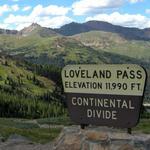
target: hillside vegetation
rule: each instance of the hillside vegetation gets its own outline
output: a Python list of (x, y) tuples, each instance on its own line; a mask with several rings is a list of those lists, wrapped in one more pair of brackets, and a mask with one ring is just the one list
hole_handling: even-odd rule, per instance
[[(96, 32), (96, 35), (93, 35), (95, 32), (86, 33), (72, 37), (68, 37), (56, 36), (48, 37), (34, 36), (32, 35), (24, 37), (23, 36), (5, 35), (1, 35), (0, 40), (0, 50), (6, 54), (20, 57), (34, 63), (43, 64), (54, 64), (58, 66), (63, 66), (67, 64), (78, 63), (132, 63), (136, 61), (140, 63), (144, 57), (144, 62), (149, 60), (149, 52), (148, 48), (149, 44), (148, 42), (143, 43), (143, 48), (139, 41), (136, 42), (139, 44), (134, 47), (134, 43), (127, 41), (120, 37), (114, 34), (113, 33), (111, 37), (108, 32), (103, 34)], [(138, 61), (138, 58), (142, 59)], [(137, 47), (142, 47), (140, 49)]]
[(126, 56), (132, 57), (138, 59), (143, 59), (148, 62), (150, 61), (150, 42), (148, 41), (132, 40), (128, 40), (120, 36), (119, 35), (119, 34), (109, 32), (97, 31), (92, 31), (88, 32), (75, 35), (72, 37), (79, 41), (86, 46), (89, 46), (99, 51), (103, 50), (104, 51), (109, 52)]
[(23, 95), (33, 95), (37, 96), (47, 92), (47, 91), (52, 92), (53, 92), (55, 85), (56, 84), (52, 81), (44, 77), (40, 76), (39, 76), (28, 70), (26, 68), (23, 63), (15, 61), (8, 58), (2, 57), (0, 57), (0, 88), (4, 90), (4, 91), (8, 91), (14, 93), (20, 93)]
[[(50, 117), (58, 116), (62, 115), (61, 116), (66, 114), (66, 110), (61, 102), (58, 98), (59, 91), (54, 80), (54, 75), (57, 74), (55, 70), (44, 68), (43, 71), (43, 76), (38, 73), (38, 71), (34, 66), (30, 65), (27, 63), (20, 60), (16, 60), (12, 58), (5, 56), (0, 56), (0, 110), (0, 117), (12, 117), (33, 118)], [(49, 72), (52, 78), (53, 76), (53, 81), (45, 77), (44, 76), (44, 72)]]

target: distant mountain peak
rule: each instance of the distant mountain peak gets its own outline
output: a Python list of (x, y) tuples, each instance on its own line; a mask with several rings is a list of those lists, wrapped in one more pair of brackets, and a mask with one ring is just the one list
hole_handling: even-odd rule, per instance
[(38, 28), (42, 28), (40, 25), (36, 23), (32, 23), (30, 26), (26, 27), (20, 31), (19, 30), (19, 34), (23, 35), (21, 36), (26, 36), (36, 29)]
[(54, 31), (52, 30), (54, 29), (43, 27), (40, 25), (36, 23), (32, 23), (30, 26), (26, 27), (20, 31), (19, 30), (19, 35), (24, 36), (28, 36), (32, 35), (36, 36), (34, 35), (44, 37), (54, 36), (59, 35)]
[(42, 27), (37, 23), (33, 23), (29, 26), (36, 27)]

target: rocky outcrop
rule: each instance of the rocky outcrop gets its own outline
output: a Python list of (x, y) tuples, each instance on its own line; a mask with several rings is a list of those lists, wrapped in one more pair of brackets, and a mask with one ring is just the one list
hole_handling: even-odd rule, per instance
[(30, 141), (24, 137), (15, 134), (10, 136), (7, 141), (3, 142), (2, 138), (1, 140), (0, 138), (0, 150), (150, 150), (150, 135), (142, 134), (137, 134), (130, 135), (125, 132), (122, 131), (104, 127), (89, 127), (83, 130), (78, 126), (72, 126), (70, 127), (65, 127), (60, 135), (57, 139), (56, 141), (45, 144), (40, 144), (34, 143)]
[(2, 141), (0, 137), (0, 150), (51, 150), (53, 149), (53, 145), (52, 143), (42, 144), (44, 145), (40, 144), (34, 143), (29, 140), (26, 138), (22, 136), (16, 134), (12, 135), (6, 140), (8, 141), (3, 142), (3, 139)]
[(108, 128), (101, 127), (89, 128), (83, 130), (76, 126), (72, 127), (65, 127), (63, 131), (55, 143), (54, 147), (52, 148), (55, 150), (150, 150), (150, 135), (142, 134), (136, 134), (130, 135), (125, 132), (120, 132), (117, 130), (112, 129)]

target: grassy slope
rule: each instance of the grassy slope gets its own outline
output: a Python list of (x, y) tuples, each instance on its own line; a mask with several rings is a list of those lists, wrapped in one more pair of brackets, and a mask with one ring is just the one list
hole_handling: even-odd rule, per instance
[(34, 142), (41, 143), (45, 143), (49, 142), (57, 137), (61, 131), (61, 128), (57, 127), (58, 128), (40, 128), (36, 121), (35, 122), (31, 120), (15, 119), (9, 119), (1, 118), (0, 121), (0, 138), (1, 136), (3, 141), (7, 140), (7, 138), (11, 135), (16, 134), (21, 135), (28, 138), (30, 140)]
[[(133, 40), (129, 41), (125, 39), (117, 34), (113, 33), (98, 31), (91, 31), (86, 33), (82, 33), (71, 37), (63, 37), (60, 35), (50, 33), (46, 36), (45, 30), (40, 27), (36, 27), (28, 36), (10, 35), (0, 35), (0, 51), (3, 51), (9, 54), (16, 55), (20, 55), (26, 58), (35, 59), (41, 63), (58, 63), (58, 64), (74, 62), (87, 62), (87, 63), (91, 61), (96, 63), (109, 62), (109, 58), (104, 57), (100, 60), (97, 55), (102, 55), (102, 51), (118, 54), (131, 57), (138, 59), (141, 59), (149, 61), (150, 59), (150, 42), (146, 41), (139, 41)], [(43, 60), (45, 56), (45, 60)]]
[(150, 134), (150, 119), (141, 119), (139, 124), (134, 128), (133, 129), (134, 131), (147, 134)]
[[(55, 84), (50, 80), (41, 76), (34, 75), (33, 73), (27, 70), (26, 69), (26, 68), (20, 65), (18, 65), (16, 61), (6, 58), (2, 57), (0, 59), (0, 85), (7, 88), (10, 88), (10, 86), (7, 79), (9, 77), (15, 81), (17, 83), (18, 83), (18, 79), (19, 77), (22, 82), (21, 88), (19, 85), (18, 89), (19, 91), (24, 93), (28, 95), (43, 95), (41, 94), (48, 92), (46, 91), (50, 91), (52, 92), (54, 88)], [(32, 77), (36, 76), (36, 79), (40, 81), (43, 85), (44, 86), (40, 86), (36, 84), (31, 80), (27, 79), (27, 75), (30, 78), (34, 78)]]
[(5, 52), (11, 54), (15, 55), (16, 54), (29, 54), (30, 52), (30, 56), (38, 56), (38, 54), (42, 52), (43, 53), (48, 50), (49, 50), (49, 45), (51, 45), (51, 41), (53, 41), (53, 38), (55, 39), (55, 37), (53, 37), (47, 38), (43, 38), (37, 35), (37, 36), (32, 35), (30, 36), (25, 37), (13, 35), (0, 35), (0, 49)]
[(93, 48), (99, 50), (107, 51), (108, 52), (119, 54), (131, 57), (141, 59), (150, 60), (150, 42), (146, 41), (139, 41), (133, 40), (129, 41), (121, 37), (117, 34), (108, 32), (96, 31), (90, 31), (92, 32), (82, 33), (74, 36), (72, 37), (80, 41), (85, 45), (87, 46), (91, 46)]
[(75, 40), (64, 37), (59, 36), (47, 37), (48, 38), (37, 36), (33, 36), (33, 35), (25, 37), (17, 36), (0, 35), (0, 50), (6, 53), (13, 55), (20, 55), (28, 59), (32, 60), (32, 59), (42, 64), (48, 64), (52, 63), (60, 65), (63, 64), (71, 62), (75, 62), (77, 63), (82, 61), (85, 62), (91, 61), (91, 60), (96, 63), (97, 62), (101, 63), (104, 61), (101, 61), (98, 57), (96, 52), (91, 51), (91, 48), (88, 48), (84, 46), (80, 43)]
[[(27, 59), (36, 63), (47, 64), (54, 64), (64, 66), (62, 65), (73, 63), (118, 63), (116, 62), (121, 63), (128, 62), (129, 58), (132, 61), (130, 58), (126, 57), (125, 56), (123, 60), (123, 56), (116, 55), (112, 53), (108, 54), (103, 51), (98, 51), (90, 47), (87, 47), (83, 45), (83, 44), (72, 38), (57, 36), (47, 37), (33, 36), (33, 35), (25, 37), (17, 36), (7, 36), (9, 35), (2, 36), (1, 34), (0, 41), (0, 50), (1, 50), (9, 54), (22, 56)], [(117, 57), (117, 61), (113, 58)]]

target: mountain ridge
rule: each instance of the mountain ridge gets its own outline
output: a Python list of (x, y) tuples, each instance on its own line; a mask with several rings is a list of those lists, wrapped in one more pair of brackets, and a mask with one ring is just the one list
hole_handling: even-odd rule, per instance
[(85, 32), (94, 31), (102, 31), (116, 33), (121, 34), (119, 35), (127, 39), (132, 40), (145, 40), (149, 41), (150, 39), (150, 28), (142, 29), (134, 28), (124, 27), (116, 25), (111, 24), (111, 23), (100, 21), (87, 21), (89, 22), (81, 23), (77, 23), (73, 22), (69, 24), (65, 25), (58, 29), (55, 29), (56, 32), (66, 36), (70, 36)]
[(92, 31), (103, 31), (108, 32), (117, 33), (121, 36), (129, 40), (141, 40), (150, 41), (150, 28), (141, 29), (137, 28), (133, 28), (125, 27), (117, 25), (114, 25), (110, 23), (102, 21), (87, 21), (89, 22), (81, 23), (71, 22), (71, 23), (63, 25), (62, 27), (53, 29), (51, 28), (43, 27), (36, 23), (33, 23), (29, 26), (19, 31), (15, 30), (4, 29), (0, 29), (0, 34), (11, 34), (15, 35), (16, 34), (22, 36), (27, 36), (32, 34), (33, 32), (35, 35), (34, 31), (41, 36), (50, 36), (57, 35), (70, 36), (75, 35), (81, 33)]

